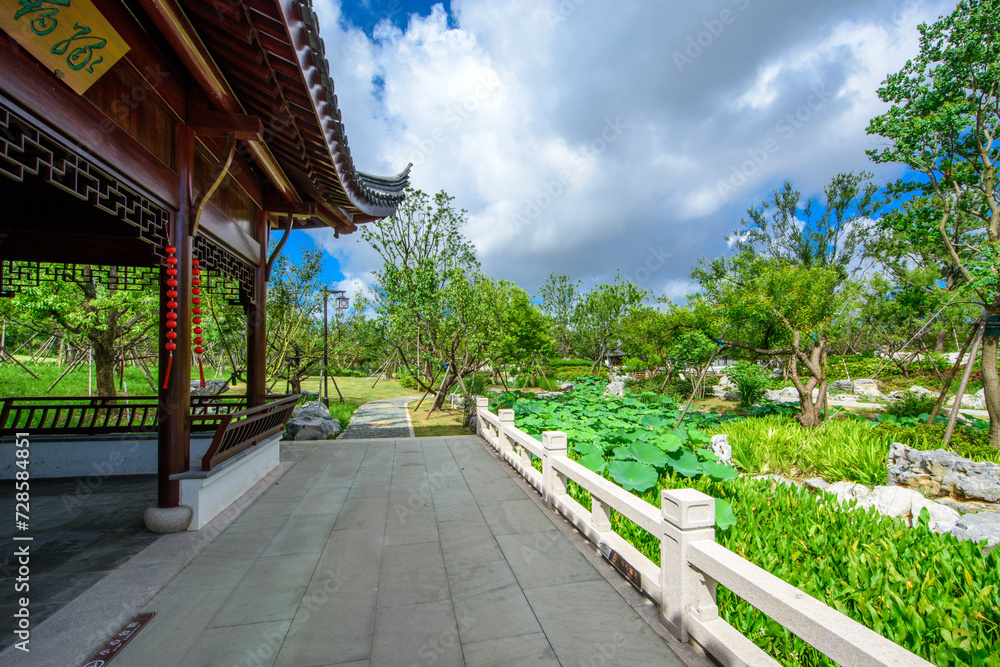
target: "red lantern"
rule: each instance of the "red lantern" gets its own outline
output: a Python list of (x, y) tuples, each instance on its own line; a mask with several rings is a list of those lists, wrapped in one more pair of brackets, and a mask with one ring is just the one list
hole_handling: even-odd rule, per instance
[(176, 276), (178, 272), (176, 268), (177, 260), (175, 256), (176, 246), (168, 245), (163, 249), (167, 254), (166, 263), (168, 267), (166, 273), (170, 278), (166, 281), (168, 288), (166, 295), (170, 300), (167, 304), (168, 311), (165, 317), (165, 326), (167, 330), (165, 334), (167, 341), (164, 348), (168, 353), (168, 361), (164, 377), (163, 390), (168, 388), (170, 373), (172, 364), (173, 352), (177, 349), (176, 340), (177, 317), (176, 310), (179, 304), (174, 300), (177, 296), (176, 287), (178, 283)]
[(195, 335), (193, 341), (195, 345), (194, 352), (197, 356), (200, 380), (200, 386), (205, 388), (206, 384), (203, 368), (202, 357), (204, 352), (203, 343), (203, 339), (200, 335), (202, 332), (202, 327), (198, 326), (201, 322), (201, 318), (196, 316), (201, 315), (201, 300), (199, 297), (201, 293), (200, 285), (201, 281), (200, 277), (201, 273), (199, 266), (200, 262), (198, 258), (192, 258), (192, 293), (193, 313), (196, 317), (193, 318), (194, 327), (193, 332)]

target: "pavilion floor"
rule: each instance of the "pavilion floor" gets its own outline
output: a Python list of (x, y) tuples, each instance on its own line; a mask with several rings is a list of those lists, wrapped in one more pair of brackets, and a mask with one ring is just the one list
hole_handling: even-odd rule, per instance
[[(708, 665), (687, 646), (677, 644), (656, 621), (656, 606), (634, 590), (567, 521), (544, 507), (537, 494), (475, 436), (283, 443), (283, 469), (262, 483), (262, 490), (224, 530), (199, 538), (201, 531), (165, 536), (79, 598), (74, 605), (108, 603), (84, 621), (69, 606), (38, 629), (31, 657), (8, 650), (0, 658), (3, 665), (78, 664), (136, 612), (153, 611), (156, 615), (115, 658), (115, 665), (530, 664)], [(117, 580), (137, 590), (131, 602), (101, 590)], [(186, 561), (164, 576), (166, 553), (187, 554)], [(152, 592), (143, 571), (165, 580)]]

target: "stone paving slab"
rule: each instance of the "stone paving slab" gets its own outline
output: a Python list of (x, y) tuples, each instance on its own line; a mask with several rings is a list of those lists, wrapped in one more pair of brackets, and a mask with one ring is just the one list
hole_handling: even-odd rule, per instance
[[(655, 608), (637, 593), (559, 515), (545, 509), (534, 490), (512, 477), (478, 437), (420, 438), (283, 443), (294, 466), (194, 560), (141, 608), (158, 614), (115, 659), (112, 667), (135, 665), (285, 665), (320, 666), (339, 664), (404, 665), (617, 664), (708, 665), (647, 620), (655, 619)], [(518, 499), (505, 487), (500, 501), (492, 491), (478, 501), (475, 487), (499, 471), (523, 494)], [(350, 498), (348, 491), (370, 485), (375, 469), (389, 472), (383, 496)], [(108, 637), (97, 630), (89, 639), (95, 647)], [(91, 624), (98, 627), (101, 609), (93, 609)], [(405, 465), (419, 459), (424, 464), (421, 470)]]
[(338, 438), (344, 440), (378, 438), (413, 438), (413, 430), (406, 409), (407, 404), (420, 399), (420, 396), (399, 398), (374, 401), (361, 405), (355, 412), (348, 427)]

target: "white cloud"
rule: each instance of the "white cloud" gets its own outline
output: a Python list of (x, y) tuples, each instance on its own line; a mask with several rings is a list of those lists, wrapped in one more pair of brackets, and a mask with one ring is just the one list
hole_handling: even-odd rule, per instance
[[(673, 295), (690, 294), (688, 275), (696, 258), (726, 252), (725, 236), (737, 227), (741, 217), (787, 177), (806, 195), (816, 194), (838, 171), (872, 169), (863, 151), (873, 142), (865, 133), (869, 119), (884, 109), (874, 92), (887, 73), (898, 70), (917, 51), (916, 25), (952, 9), (942, 0), (843, 0), (837, 3), (806, 3), (790, 0), (727, 0), (682, 4), (624, 0), (613, 5), (583, 0), (453, 0), (451, 17), (438, 4), (425, 16), (411, 16), (403, 30), (383, 21), (370, 38), (345, 20), (336, 0), (318, 0), (317, 8), (355, 162), (365, 171), (393, 173), (413, 161), (412, 184), (427, 191), (447, 190), (469, 214), (468, 236), (475, 242), (485, 270), (494, 277), (512, 279), (533, 292), (551, 271), (597, 282), (644, 267), (652, 247), (667, 246), (672, 256), (648, 282)], [(377, 255), (346, 237), (328, 244), (348, 274), (362, 281), (378, 264)], [(702, 44), (696, 58), (678, 68), (674, 55), (688, 50), (692, 40)]]

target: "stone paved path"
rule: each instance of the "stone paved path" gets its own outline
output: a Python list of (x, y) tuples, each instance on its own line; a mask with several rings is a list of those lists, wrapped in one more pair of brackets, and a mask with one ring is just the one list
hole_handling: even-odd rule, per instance
[(362, 405), (356, 410), (348, 427), (340, 437), (340, 439), (405, 438), (414, 436), (407, 416), (406, 405), (412, 401), (419, 400), (420, 396), (373, 401)]
[[(296, 464), (144, 607), (157, 615), (115, 659), (115, 666), (140, 665), (266, 665), (302, 667), (341, 664), (372, 665), (684, 665), (664, 639), (643, 619), (652, 603), (625, 600), (633, 591), (601, 560), (583, 555), (568, 524), (541, 505), (476, 436), (435, 438), (287, 443), (282, 449)], [(707, 663), (681, 650), (688, 665)]]

